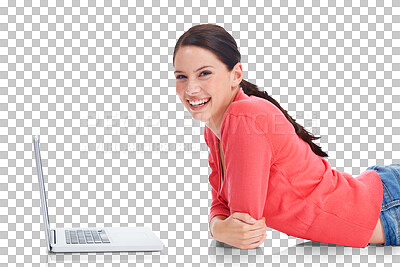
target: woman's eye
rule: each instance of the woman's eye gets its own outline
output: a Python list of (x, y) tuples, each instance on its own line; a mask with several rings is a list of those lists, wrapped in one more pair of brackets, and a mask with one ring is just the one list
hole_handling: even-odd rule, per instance
[[(211, 74), (211, 73), (207, 71), (204, 71), (200, 73), (200, 77), (202, 73), (203, 75), (203, 73), (207, 75), (210, 74)], [(175, 79), (181, 79), (181, 77), (186, 77), (183, 75), (179, 75), (175, 77), (177, 78)]]
[(206, 71), (205, 71), (200, 74), (200, 75), (204, 73), (206, 74), (210, 74), (210, 72)]

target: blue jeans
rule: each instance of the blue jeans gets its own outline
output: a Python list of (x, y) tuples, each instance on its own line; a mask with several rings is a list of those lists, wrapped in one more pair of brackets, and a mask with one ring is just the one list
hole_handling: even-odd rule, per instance
[(376, 165), (368, 167), (367, 169), (371, 169), (377, 171), (382, 181), (383, 185), (383, 199), (380, 216), (381, 219), (385, 237), (385, 245), (393, 245), (398, 246), (400, 243), (400, 175), (400, 164), (392, 164), (385, 166), (380, 166)]

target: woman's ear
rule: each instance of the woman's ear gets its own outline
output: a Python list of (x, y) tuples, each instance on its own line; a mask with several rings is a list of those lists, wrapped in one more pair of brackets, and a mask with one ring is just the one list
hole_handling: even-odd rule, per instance
[(233, 88), (237, 88), (243, 79), (243, 71), (241, 62), (238, 62), (234, 67), (231, 72), (232, 89)]

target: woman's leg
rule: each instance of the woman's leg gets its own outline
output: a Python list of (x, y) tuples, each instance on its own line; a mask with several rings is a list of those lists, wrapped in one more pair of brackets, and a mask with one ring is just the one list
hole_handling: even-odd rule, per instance
[[(380, 216), (376, 227), (370, 241), (371, 244), (383, 244), (380, 242), (384, 241), (383, 245), (400, 246), (400, 164), (393, 164), (384, 166), (375, 165), (367, 168), (377, 171), (382, 181), (383, 189), (383, 198)], [(385, 234), (382, 240), (381, 231)]]

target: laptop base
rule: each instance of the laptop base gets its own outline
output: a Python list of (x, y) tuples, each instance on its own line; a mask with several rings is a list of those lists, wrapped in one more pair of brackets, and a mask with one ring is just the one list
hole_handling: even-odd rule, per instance
[[(162, 242), (158, 238), (149, 228), (145, 227), (101, 227), (97, 228), (59, 228), (53, 229), (55, 234), (55, 240), (52, 240), (51, 248), (50, 252), (101, 252), (124, 251), (162, 251), (164, 246)], [(65, 230), (71, 231), (84, 230), (102, 230), (106, 232), (110, 242), (108, 243), (80, 244), (67, 244), (65, 238)]]

